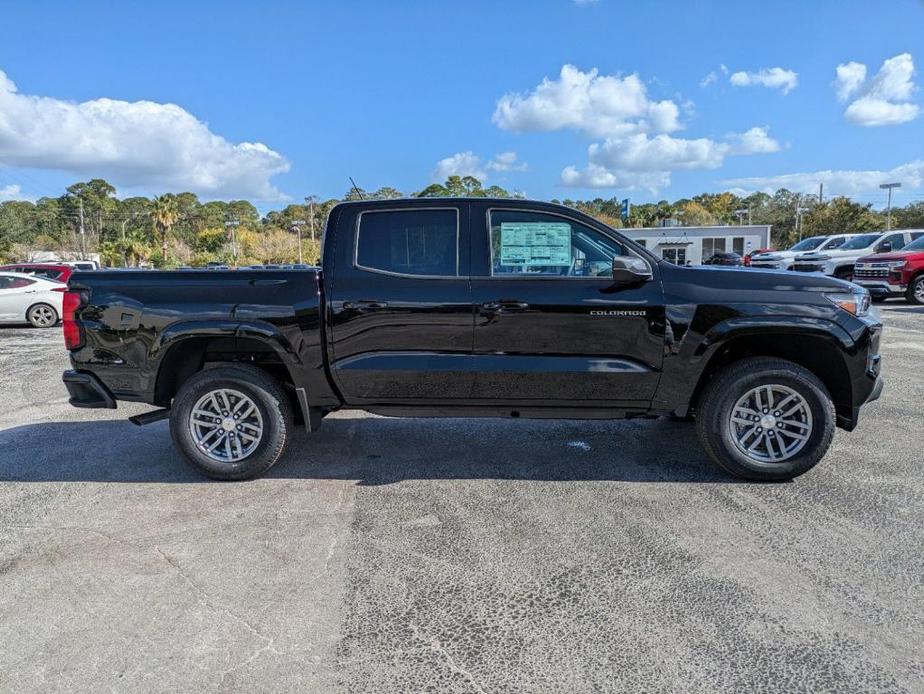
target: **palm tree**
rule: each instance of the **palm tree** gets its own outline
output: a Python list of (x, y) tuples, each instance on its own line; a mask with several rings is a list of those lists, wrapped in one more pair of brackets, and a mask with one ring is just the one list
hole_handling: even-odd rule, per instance
[(171, 194), (167, 194), (156, 197), (153, 201), (152, 216), (158, 240), (161, 242), (163, 263), (166, 265), (167, 257), (167, 243), (169, 231), (179, 218), (179, 212), (175, 196)]

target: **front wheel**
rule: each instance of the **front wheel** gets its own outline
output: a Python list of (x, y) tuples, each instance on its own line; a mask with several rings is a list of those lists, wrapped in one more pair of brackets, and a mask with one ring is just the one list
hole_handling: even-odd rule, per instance
[(924, 274), (922, 274), (912, 280), (907, 289), (906, 298), (910, 303), (919, 305), (924, 304)]
[(175, 444), (188, 462), (205, 476), (221, 480), (241, 480), (256, 477), (271, 468), (283, 454), (292, 429), (292, 413), (289, 401), (278, 382), (261, 369), (244, 365), (233, 365), (203, 370), (188, 380), (174, 399), (170, 417), (171, 434)]
[(58, 315), (55, 309), (47, 304), (41, 303), (30, 307), (27, 313), (27, 320), (33, 327), (40, 328), (49, 328), (54, 326), (58, 321)]
[(823, 383), (804, 367), (782, 359), (757, 357), (740, 360), (725, 367), (713, 377), (701, 396), (697, 410), (698, 435), (706, 451), (718, 466), (737, 477), (760, 481), (780, 481), (794, 478), (813, 468), (825, 454), (832, 441), (835, 427), (835, 415), (832, 401)]

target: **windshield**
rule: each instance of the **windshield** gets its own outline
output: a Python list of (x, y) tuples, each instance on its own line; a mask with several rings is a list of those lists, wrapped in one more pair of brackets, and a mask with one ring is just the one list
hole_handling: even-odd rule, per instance
[(854, 238), (840, 246), (839, 250), (856, 250), (863, 249), (873, 244), (882, 235), (878, 234), (864, 234)]
[(811, 237), (803, 240), (791, 247), (791, 251), (804, 251), (816, 249), (825, 239), (825, 237)]
[(913, 241), (902, 248), (901, 250), (906, 251), (924, 251), (924, 236), (920, 236), (917, 240)]

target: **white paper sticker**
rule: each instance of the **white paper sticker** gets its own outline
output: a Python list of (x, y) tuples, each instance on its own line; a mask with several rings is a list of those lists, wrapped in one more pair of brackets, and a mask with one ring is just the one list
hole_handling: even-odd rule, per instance
[(571, 263), (571, 227), (569, 223), (528, 222), (502, 222), (501, 226), (500, 265), (527, 267), (534, 266), (558, 266), (569, 267)]

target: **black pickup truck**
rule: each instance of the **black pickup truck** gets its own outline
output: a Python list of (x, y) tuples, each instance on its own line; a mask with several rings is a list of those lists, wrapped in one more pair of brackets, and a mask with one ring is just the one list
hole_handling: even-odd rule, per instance
[(245, 479), (266, 471), (281, 457), (296, 423), (314, 432), (330, 412), (348, 407), (393, 416), (486, 416), (583, 419), (669, 416), (694, 420), (705, 451), (728, 473), (755, 480), (791, 479), (813, 467), (829, 448), (835, 427), (853, 430), (861, 405), (878, 397), (882, 387), (878, 347), (882, 328), (866, 290), (842, 280), (799, 273), (672, 265), (597, 220), (565, 207), (535, 201), (480, 199), (414, 199), (343, 203), (332, 210), (325, 231), (322, 269), (155, 272), (105, 271), (74, 274), (64, 299), (64, 333), (73, 368), (63, 375), (74, 406), (115, 408), (118, 400), (147, 402), (161, 409), (132, 418), (137, 425), (169, 417), (173, 440), (186, 459), (206, 475), (221, 479)]

